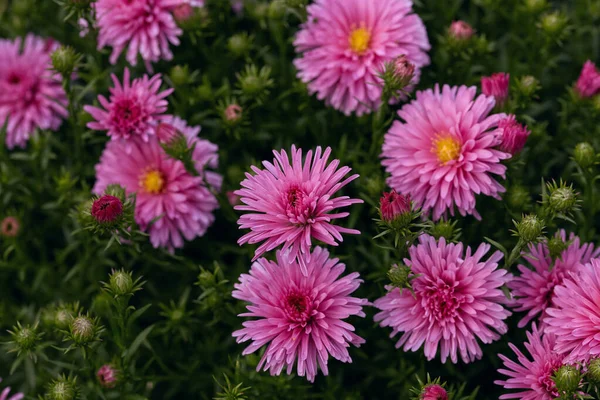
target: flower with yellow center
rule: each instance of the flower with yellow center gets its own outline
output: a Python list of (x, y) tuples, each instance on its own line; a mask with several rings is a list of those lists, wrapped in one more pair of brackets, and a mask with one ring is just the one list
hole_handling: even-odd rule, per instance
[(140, 186), (148, 193), (152, 194), (156, 194), (161, 193), (164, 187), (165, 183), (164, 177), (161, 172), (155, 169), (152, 169), (143, 174), (140, 180)]
[(371, 36), (369, 31), (363, 27), (357, 28), (352, 30), (349, 37), (349, 46), (352, 51), (358, 54), (364, 53), (369, 47)]
[(441, 164), (445, 164), (452, 160), (456, 160), (459, 158), (461, 150), (461, 144), (449, 134), (446, 134), (442, 136), (438, 136), (433, 142), (433, 151), (437, 156)]

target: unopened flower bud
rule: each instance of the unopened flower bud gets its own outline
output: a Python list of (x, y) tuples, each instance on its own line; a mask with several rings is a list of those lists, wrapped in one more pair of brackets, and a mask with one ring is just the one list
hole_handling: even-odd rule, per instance
[(528, 138), (531, 133), (524, 124), (523, 126), (517, 122), (514, 115), (509, 115), (500, 122), (498, 126), (502, 133), (500, 147), (501, 150), (513, 155), (517, 154), (523, 149)]
[(531, 13), (535, 13), (540, 12), (546, 8), (547, 4), (547, 0), (525, 0), (525, 6), (527, 10)]
[(509, 87), (510, 75), (506, 73), (500, 72), (502, 73), (495, 73), (488, 77), (482, 77), (481, 82), (482, 91), (484, 95), (494, 97), (496, 101), (496, 105), (501, 108), (505, 105), (508, 99), (509, 91)]
[(516, 223), (517, 233), (518, 235), (524, 242), (529, 243), (535, 241), (542, 235), (544, 227), (544, 223), (536, 215), (532, 214), (527, 215), (523, 216), (520, 222)]
[(403, 87), (407, 86), (411, 81), (415, 73), (415, 65), (409, 61), (405, 55), (401, 55), (393, 61), (393, 69), (394, 77), (401, 83)]
[(173, 141), (173, 139), (177, 136), (178, 132), (176, 128), (173, 125), (165, 123), (160, 123), (156, 128), (156, 134), (158, 139), (161, 144), (167, 144)]
[(600, 385), (600, 358), (593, 358), (589, 363), (587, 367), (587, 371), (586, 376), (588, 381), (594, 385)]
[(134, 286), (134, 281), (131, 273), (121, 270), (111, 272), (109, 279), (109, 286), (110, 290), (113, 294), (118, 296), (127, 295), (133, 294)]
[(559, 11), (554, 11), (556, 12), (548, 13), (542, 16), (539, 26), (547, 35), (551, 36), (555, 36), (559, 35), (563, 31), (567, 24), (567, 18), (564, 14)]
[(41, 338), (41, 335), (37, 331), (37, 326), (29, 326), (31, 325), (22, 326), (19, 322), (13, 329), (13, 330), (9, 332), (11, 336), (11, 343), (15, 345), (14, 351), (27, 353), (32, 351), (35, 349)]
[(238, 121), (242, 118), (242, 114), (243, 110), (242, 107), (237, 104), (229, 104), (225, 109), (223, 113), (224, 120), (230, 123), (234, 123)]
[(467, 40), (472, 37), (474, 33), (474, 29), (467, 23), (463, 21), (460, 20), (452, 22), (449, 28), (449, 34), (452, 38), (460, 40)]
[(231, 206), (235, 206), (241, 204), (241, 203), (240, 199), (242, 198), (233, 191), (227, 191), (226, 194), (228, 201)]
[(71, 46), (61, 46), (51, 54), (51, 58), (53, 69), (59, 73), (68, 80), (79, 62), (80, 57)]
[(567, 365), (562, 365), (556, 372), (553, 378), (557, 389), (559, 393), (564, 394), (574, 394), (580, 386), (581, 380), (581, 373), (578, 369), (573, 366)]
[(523, 96), (527, 97), (531, 97), (536, 93), (539, 88), (539, 81), (535, 77), (528, 75), (521, 77), (518, 81), (517, 85), (519, 90)]
[(247, 55), (251, 48), (251, 38), (245, 33), (240, 33), (232, 36), (228, 39), (227, 46), (229, 51), (236, 57), (242, 57)]
[(6, 216), (0, 224), (0, 235), (4, 237), (16, 237), (19, 233), (20, 229), (20, 225), (19, 221), (16, 217), (12, 216)]
[(460, 229), (457, 229), (456, 226), (457, 221), (451, 221), (441, 220), (434, 224), (430, 232), (431, 235), (437, 240), (443, 237), (448, 241), (453, 241), (457, 239), (459, 232), (460, 234)]
[(511, 209), (516, 210), (522, 210), (531, 202), (531, 197), (529, 191), (524, 187), (520, 185), (513, 185), (508, 188), (506, 198), (509, 205)]
[(194, 14), (194, 9), (190, 4), (186, 3), (182, 3), (175, 8), (173, 12), (173, 15), (176, 21), (180, 23), (189, 20)]
[(211, 286), (216, 282), (216, 278), (214, 274), (211, 272), (202, 268), (200, 273), (198, 276), (198, 282), (197, 284), (202, 287), (207, 288)]
[(271, 19), (281, 19), (285, 14), (286, 10), (286, 6), (283, 0), (273, 0), (269, 5), (268, 13), (268, 17)]
[(52, 381), (48, 386), (47, 391), (44, 397), (45, 400), (73, 400), (77, 398), (78, 392), (76, 382), (76, 378), (62, 376), (57, 379)]
[(107, 364), (102, 366), (97, 372), (96, 375), (100, 385), (106, 388), (115, 388), (117, 381), (117, 372), (112, 366)]
[(548, 202), (548, 204), (551, 210), (558, 213), (568, 213), (573, 210), (576, 205), (577, 201), (577, 195), (571, 186), (567, 186), (563, 184), (559, 185), (561, 186), (549, 185), (550, 192)]
[[(395, 190), (388, 192), (384, 192), (382, 197), (380, 199), (380, 212), (382, 220), (389, 223), (402, 219), (408, 214), (410, 214), (412, 209), (411, 204), (410, 195), (405, 196), (397, 193)], [(412, 216), (407, 221), (408, 222), (412, 221)]]
[(390, 269), (387, 274), (392, 286), (399, 288), (410, 288), (410, 279), (411, 269), (407, 266), (402, 264), (398, 265), (394, 264)]
[(420, 396), (420, 400), (448, 400), (448, 394), (446, 390), (442, 386), (435, 384), (431, 384), (424, 387)]
[(189, 72), (189, 68), (187, 65), (183, 66), (179, 65), (175, 65), (170, 71), (169, 76), (175, 86), (182, 86), (188, 83), (189, 76), (190, 76)]
[(123, 213), (123, 204), (120, 198), (110, 195), (104, 195), (94, 201), (91, 208), (91, 214), (96, 221), (101, 224), (112, 224), (118, 221)]
[(267, 66), (262, 67), (260, 70), (254, 65), (247, 65), (243, 72), (237, 75), (238, 84), (237, 85), (242, 94), (248, 98), (257, 100), (256, 99), (268, 94), (270, 88), (274, 83), (271, 77), (271, 68)]
[(593, 147), (590, 143), (582, 142), (577, 144), (574, 150), (574, 159), (581, 168), (586, 169), (594, 165), (596, 157), (595, 151)]
[(76, 344), (80, 345), (84, 345), (94, 341), (96, 334), (96, 329), (95, 322), (89, 317), (85, 315), (80, 315), (71, 321), (70, 328), (71, 338)]
[(559, 258), (563, 252), (569, 247), (569, 243), (562, 240), (562, 239), (558, 234), (548, 240), (547, 245), (550, 257), (553, 259)]

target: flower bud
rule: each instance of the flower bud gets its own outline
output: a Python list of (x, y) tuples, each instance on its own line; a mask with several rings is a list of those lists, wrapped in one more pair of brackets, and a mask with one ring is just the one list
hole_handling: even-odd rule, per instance
[(226, 194), (229, 203), (232, 207), (241, 204), (241, 200), (240, 202), (241, 197), (238, 195), (233, 192), (235, 191), (227, 191)]
[(525, 8), (531, 13), (536, 13), (540, 12), (546, 8), (547, 6), (547, 0), (525, 0)]
[(548, 13), (542, 16), (539, 26), (547, 35), (552, 36), (557, 36), (561, 34), (565, 28), (567, 24), (567, 18), (564, 14), (559, 11), (554, 11), (556, 12)]
[(458, 40), (463, 41), (470, 39), (474, 33), (474, 29), (467, 23), (463, 21), (459, 20), (457, 21), (453, 21), (449, 28), (448, 32), (451, 37)]
[(574, 150), (574, 159), (581, 168), (586, 169), (594, 165), (596, 157), (595, 151), (593, 147), (590, 143), (582, 142), (577, 144)]
[(34, 350), (37, 346), (40, 340), (42, 335), (37, 332), (37, 326), (31, 326), (29, 325), (23, 326), (17, 321), (17, 325), (13, 327), (12, 331), (8, 331), (11, 336), (11, 342), (9, 342), (15, 346), (11, 351), (17, 351), (19, 354), (23, 352), (28, 353)]
[(520, 78), (517, 82), (517, 87), (520, 93), (524, 96), (528, 98), (534, 95), (540, 87), (539, 82), (534, 76), (527, 75)]
[(455, 241), (458, 237), (460, 233), (460, 229), (456, 228), (457, 221), (452, 221), (440, 220), (432, 226), (430, 233), (436, 240), (438, 240), (443, 237), (448, 241)]
[(67, 330), (69, 327), (74, 317), (78, 314), (79, 310), (79, 303), (73, 303), (71, 304), (62, 304), (57, 307), (54, 314), (54, 323), (55, 327), (61, 330)]
[[(405, 196), (397, 193), (394, 189), (390, 192), (384, 192), (382, 197), (380, 199), (380, 213), (383, 221), (390, 223), (402, 218), (408, 214), (410, 214), (412, 209), (411, 204), (410, 195)], [(412, 215), (408, 221), (409, 223), (412, 219)]]
[(593, 358), (589, 363), (587, 367), (587, 371), (586, 376), (588, 381), (594, 385), (600, 385), (600, 358)]
[(190, 76), (189, 72), (189, 68), (187, 65), (183, 66), (179, 65), (175, 65), (177, 66), (172, 67), (170, 71), (169, 76), (171, 80), (175, 86), (182, 86), (187, 84)]
[(542, 235), (544, 227), (545, 227), (543, 221), (538, 218), (536, 214), (529, 214), (523, 216), (520, 222), (516, 223), (517, 234), (524, 242), (529, 243), (537, 240)]
[(61, 46), (51, 54), (52, 65), (54, 70), (61, 74), (65, 79), (70, 79), (71, 75), (75, 69), (80, 59), (80, 55), (70, 46)]
[(76, 378), (68, 377), (68, 378), (63, 375), (57, 379), (52, 381), (48, 386), (46, 393), (44, 397), (45, 400), (73, 400), (77, 398), (78, 394), (78, 389), (76, 383)]
[(95, 341), (99, 341), (99, 334), (102, 328), (98, 327), (98, 319), (93, 319), (88, 315), (83, 315), (81, 314), (72, 320), (69, 327), (70, 331), (69, 337), (77, 346), (85, 346)]
[(102, 366), (97, 372), (96, 375), (100, 385), (106, 388), (115, 388), (117, 381), (117, 372), (112, 366), (107, 364)]
[(569, 243), (562, 240), (562, 239), (558, 234), (548, 240), (547, 245), (550, 257), (553, 259), (559, 258), (564, 250), (568, 249)]
[(600, 93), (600, 70), (596, 66), (591, 60), (587, 60), (584, 64), (582, 70), (578, 79), (575, 86), (575, 90), (578, 95), (582, 98), (589, 98), (596, 95), (596, 94)]
[(442, 386), (435, 384), (431, 384), (424, 387), (420, 396), (420, 400), (448, 400), (448, 394), (446, 390)]
[(506, 199), (508, 204), (511, 209), (516, 210), (523, 210), (531, 201), (531, 197), (529, 191), (524, 187), (520, 185), (511, 185), (507, 191)]
[(514, 115), (510, 115), (499, 123), (498, 127), (502, 131), (500, 147), (501, 150), (514, 156), (523, 149), (528, 138), (531, 133), (524, 124), (523, 126), (517, 122)]
[(548, 185), (549, 192), (548, 205), (553, 212), (566, 214), (566, 213), (572, 212), (577, 203), (577, 195), (572, 187), (562, 183), (558, 186), (554, 183)]
[(504, 107), (508, 99), (509, 91), (509, 85), (510, 75), (506, 73), (500, 72), (502, 73), (495, 73), (488, 77), (482, 77), (481, 82), (482, 91), (484, 95), (494, 97), (496, 101), (496, 106), (500, 108)]
[(242, 118), (242, 114), (243, 110), (242, 107), (237, 104), (229, 104), (225, 109), (223, 112), (223, 116), (224, 120), (230, 124), (233, 124), (237, 122)]
[(555, 372), (553, 378), (557, 389), (560, 394), (574, 394), (580, 386), (581, 380), (581, 372), (576, 368), (572, 366), (568, 365), (564, 365)]
[(262, 67), (260, 70), (254, 65), (247, 65), (245, 69), (242, 73), (237, 74), (237, 78), (238, 82), (237, 85), (242, 94), (246, 97), (253, 100), (258, 101), (263, 97), (268, 94), (269, 88), (273, 85), (273, 81), (271, 78), (271, 68), (267, 66)]
[(232, 36), (228, 39), (227, 46), (229, 51), (236, 57), (242, 57), (246, 56), (249, 52), (252, 46), (251, 39), (247, 33), (240, 33)]
[(186, 3), (182, 3), (175, 8), (173, 12), (173, 15), (176, 21), (180, 23), (187, 21), (194, 16), (194, 9), (190, 4)]
[(198, 277), (197, 285), (202, 286), (200, 287), (207, 288), (213, 286), (216, 282), (216, 278), (214, 274), (211, 272), (202, 268), (201, 267), (201, 271)]
[(400, 265), (394, 264), (390, 269), (387, 274), (392, 286), (402, 289), (403, 288), (410, 288), (410, 275), (412, 271), (408, 266), (402, 264)]
[(158, 139), (161, 144), (167, 144), (173, 141), (177, 135), (178, 131), (173, 125), (165, 123), (160, 123), (156, 128), (156, 134)]
[(116, 223), (123, 214), (123, 204), (120, 198), (110, 195), (104, 195), (94, 201), (91, 208), (91, 214), (96, 221), (101, 224), (110, 225)]
[(6, 216), (0, 224), (0, 235), (4, 237), (16, 237), (19, 233), (20, 229), (20, 225), (19, 221), (16, 217), (12, 216)]
[(120, 270), (122, 271), (113, 271), (109, 278), (109, 284), (112, 291), (115, 295), (126, 295), (131, 294), (134, 286), (133, 278), (131, 274), (127, 272)]

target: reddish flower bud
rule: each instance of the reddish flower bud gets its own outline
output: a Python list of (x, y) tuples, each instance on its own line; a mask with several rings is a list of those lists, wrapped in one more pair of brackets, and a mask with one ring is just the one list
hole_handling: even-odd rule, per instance
[(12, 216), (8, 216), (3, 219), (0, 225), (0, 235), (7, 237), (14, 237), (18, 235), (20, 228), (20, 224), (17, 218)]
[(231, 206), (234, 206), (240, 204), (240, 196), (237, 195), (233, 192), (235, 191), (228, 191), (226, 194), (228, 200)]
[(100, 223), (110, 223), (114, 222), (117, 218), (121, 216), (123, 212), (123, 206), (122, 201), (118, 198), (114, 196), (110, 195), (104, 195), (93, 202), (91, 211), (91, 215)]
[(242, 107), (236, 104), (232, 104), (228, 105), (224, 112), (225, 118), (228, 121), (233, 122), (238, 120), (241, 118), (243, 109), (242, 108)]
[(391, 222), (395, 220), (398, 216), (408, 214), (411, 210), (411, 206), (410, 195), (406, 195), (406, 196), (399, 194), (394, 190), (390, 192), (384, 192), (380, 200), (380, 208), (382, 219), (387, 222)]
[(409, 84), (413, 77), (415, 72), (415, 65), (409, 61), (405, 55), (401, 55), (394, 60), (394, 74), (397, 79), (403, 83), (403, 87)]
[(589, 60), (585, 62), (580, 75), (575, 86), (576, 92), (583, 98), (588, 98), (600, 93), (600, 72), (594, 63)]
[(472, 37), (475, 31), (469, 24), (463, 21), (460, 20), (452, 22), (449, 28), (449, 33), (451, 37), (462, 40), (466, 40)]
[(502, 131), (500, 149), (513, 155), (514, 155), (520, 152), (523, 148), (531, 132), (527, 129), (526, 125), (522, 125), (517, 122), (514, 115), (510, 115), (499, 123), (499, 127)]
[(180, 22), (184, 22), (188, 20), (192, 17), (194, 13), (194, 9), (193, 8), (190, 4), (186, 3), (182, 4), (181, 4), (174, 9), (173, 14), (174, 17), (176, 21)]
[(159, 142), (165, 144), (171, 142), (178, 132), (176, 128), (169, 124), (165, 123), (160, 123), (156, 129), (156, 134), (159, 140)]
[(108, 365), (104, 365), (98, 370), (96, 375), (101, 385), (106, 388), (115, 388), (117, 379), (116, 376), (116, 371), (112, 366), (107, 364)]
[(486, 96), (492, 96), (495, 98), (497, 106), (503, 106), (506, 102), (508, 98), (509, 92), (509, 83), (510, 75), (506, 73), (495, 73), (488, 77), (482, 77), (481, 81), (482, 91)]
[(424, 387), (420, 399), (423, 400), (448, 400), (448, 394), (446, 390), (441, 386), (436, 384), (432, 384)]

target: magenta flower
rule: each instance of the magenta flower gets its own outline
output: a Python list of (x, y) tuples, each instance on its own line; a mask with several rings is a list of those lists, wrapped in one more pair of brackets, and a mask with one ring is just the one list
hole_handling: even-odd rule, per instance
[(398, 114), (405, 122), (395, 121), (385, 136), (381, 161), (390, 175), (388, 182), (389, 186), (401, 193), (410, 195), (415, 205), (421, 207), (425, 213), (433, 210), (433, 220), (439, 220), (448, 210), (453, 216), (455, 207), (461, 215), (472, 214), (480, 218), (475, 208), (475, 194), (483, 194), (499, 199), (499, 194), (506, 190), (492, 177), (494, 173), (504, 178), (506, 167), (500, 162), (511, 155), (495, 148), (501, 141), (502, 130), (497, 128), (501, 120), (505, 118), (504, 114), (489, 115), (495, 104), (494, 98), (481, 95), (475, 98), (476, 88), (444, 86), (441, 91), (437, 84), (435, 89), (417, 92), (416, 99), (402, 107)]
[(501, 107), (505, 104), (508, 99), (509, 91), (509, 85), (510, 75), (506, 73), (501, 72), (499, 73), (495, 73), (488, 77), (482, 77), (481, 81), (482, 93), (487, 96), (491, 96), (494, 97), (498, 106)]
[(498, 380), (494, 382), (506, 389), (515, 389), (520, 391), (502, 395), (499, 399), (546, 400), (552, 400), (560, 397), (552, 377), (563, 364), (563, 357), (554, 351), (556, 337), (552, 334), (542, 334), (533, 323), (532, 332), (527, 332), (527, 341), (525, 346), (531, 358), (523, 354), (513, 343), (508, 344), (517, 357), (518, 363), (501, 354), (499, 356), (503, 362), (506, 369), (501, 369), (497, 371), (509, 378), (504, 381)]
[(536, 245), (529, 245), (529, 252), (523, 256), (531, 264), (533, 270), (523, 265), (517, 266), (521, 274), (507, 283), (515, 300), (515, 312), (528, 312), (519, 322), (518, 327), (521, 328), (527, 325), (532, 319), (537, 318), (540, 331), (544, 331), (545, 327), (544, 320), (547, 316), (546, 312), (547, 308), (553, 305), (554, 291), (557, 286), (562, 284), (564, 280), (570, 273), (578, 270), (582, 264), (588, 263), (591, 259), (600, 255), (600, 249), (595, 249), (593, 244), (581, 244), (579, 239), (572, 232), (567, 240), (565, 230), (561, 230), (555, 235), (563, 241), (570, 241), (569, 246), (554, 261), (550, 256), (547, 243), (540, 243)]
[(514, 155), (520, 152), (524, 147), (528, 137), (532, 132), (528, 130), (526, 125), (522, 125), (517, 122), (514, 115), (509, 115), (499, 123), (499, 127), (502, 131), (500, 149), (505, 152)]
[(380, 199), (380, 209), (381, 215), (383, 220), (387, 222), (392, 222), (396, 218), (401, 215), (408, 213), (412, 211), (410, 196), (404, 196), (398, 193), (394, 190), (388, 192), (384, 192), (382, 197)]
[(442, 386), (435, 384), (431, 384), (424, 387), (422, 392), (420, 396), (420, 400), (448, 400), (448, 394), (446, 390)]
[(246, 179), (241, 182), (242, 189), (236, 191), (244, 205), (235, 206), (235, 210), (249, 211), (238, 219), (239, 228), (252, 230), (238, 240), (238, 244), (264, 242), (257, 248), (253, 260), (283, 244), (283, 251), (290, 251), (289, 259), (293, 260), (300, 254), (309, 259), (312, 238), (330, 245), (335, 246), (343, 240), (342, 233), (359, 234), (357, 230), (340, 227), (332, 224), (332, 220), (347, 217), (349, 212), (329, 213), (336, 209), (364, 202), (358, 199), (351, 199), (347, 196), (333, 197), (337, 191), (358, 177), (356, 174), (342, 180), (352, 169), (345, 166), (338, 169), (339, 159), (327, 164), (331, 151), (328, 146), (323, 154), (321, 147), (317, 147), (313, 157), (312, 149), (308, 152), (303, 166), (302, 150), (292, 146), (291, 153), (291, 165), (286, 150), (274, 151), (275, 158), (272, 163), (263, 160), (264, 170), (251, 166), (255, 175), (246, 174)]
[(180, 45), (179, 37), (182, 33), (175, 20), (173, 14), (178, 7), (184, 4), (196, 5), (188, 0), (97, 0), (93, 5), (97, 18), (97, 25), (99, 30), (98, 43), (98, 50), (108, 46), (112, 47), (112, 53), (110, 57), (111, 64), (116, 64), (118, 57), (126, 49), (126, 59), (132, 65), (136, 65), (139, 53), (146, 62), (156, 62), (162, 59), (171, 60), (173, 56), (169, 45)]
[(410, 259), (405, 259), (405, 264), (411, 268), (413, 275), (411, 282), (413, 292), (388, 286), (388, 293), (383, 297), (375, 301), (374, 306), (381, 310), (374, 318), (383, 327), (392, 327), (392, 337), (401, 332), (402, 334), (395, 347), (404, 346), (405, 351), (415, 351), (423, 346), (426, 358), (431, 361), (436, 355), (439, 347), (442, 364), (450, 357), (453, 364), (458, 362), (458, 352), (464, 362), (468, 363), (481, 358), (482, 351), (477, 339), (487, 344), (499, 339), (501, 334), (506, 333), (507, 327), (504, 321), (511, 313), (502, 306), (509, 302), (500, 287), (510, 279), (505, 269), (498, 268), (498, 262), (502, 257), (502, 252), (496, 251), (486, 262), (481, 259), (491, 249), (489, 244), (481, 244), (473, 255), (469, 246), (463, 254), (463, 244), (446, 243), (444, 237), (437, 242), (432, 236), (422, 235), (419, 244), (411, 247), (409, 253)]
[(317, 93), (317, 98), (348, 115), (355, 111), (357, 115), (367, 114), (380, 106), (382, 90), (381, 80), (378, 76), (382, 71), (385, 64), (404, 54), (417, 70), (412, 82), (417, 84), (421, 68), (429, 64), (427, 52), (430, 47), (425, 27), (418, 15), (412, 13), (412, 0), (317, 0), (307, 7), (308, 20), (298, 33), (294, 42), (297, 54), (302, 55), (294, 61), (298, 71), (298, 77), (307, 84), (310, 93)]
[(102, 366), (97, 372), (96, 375), (99, 382), (103, 387), (108, 388), (115, 388), (117, 381), (117, 374), (115, 370), (112, 366), (107, 364)]
[(16, 237), (20, 230), (20, 222), (16, 217), (12, 216), (6, 216), (0, 223), (0, 234), (5, 237)]
[(111, 223), (121, 216), (123, 212), (123, 206), (122, 201), (118, 198), (114, 196), (110, 195), (104, 195), (93, 202), (91, 210), (91, 214), (97, 222), (102, 223)]
[[(218, 201), (209, 188), (205, 186), (203, 176), (209, 181), (221, 181), (217, 174), (200, 170), (200, 176), (192, 176), (186, 170), (182, 162), (168, 157), (160, 146), (156, 138), (152, 136), (147, 143), (138, 138), (130, 140), (130, 152), (114, 140), (108, 143), (96, 168), (97, 181), (93, 190), (95, 194), (101, 194), (109, 184), (118, 184), (124, 187), (128, 193), (136, 193), (135, 219), (142, 229), (149, 233), (151, 242), (154, 247), (165, 247), (171, 250), (182, 247), (184, 243), (183, 239), (190, 240), (203, 235), (214, 220), (213, 211), (218, 208)], [(202, 149), (206, 141), (198, 140), (196, 148), (206, 158), (197, 160), (195, 151), (194, 156), (197, 165), (212, 165), (205, 156), (211, 153), (212, 149)]]
[(600, 71), (592, 61), (589, 60), (585, 62), (580, 75), (576, 83), (575, 88), (576, 92), (583, 98), (588, 98), (600, 93)]
[(324, 375), (328, 375), (328, 360), (330, 356), (342, 362), (352, 362), (348, 349), (351, 344), (358, 347), (365, 341), (354, 333), (354, 327), (343, 320), (354, 315), (365, 317), (361, 307), (369, 304), (367, 300), (349, 296), (363, 283), (356, 272), (340, 278), (346, 267), (337, 259), (330, 259), (328, 251), (316, 246), (311, 257), (304, 260), (307, 270), (307, 275), (301, 274), (297, 259), (289, 258), (287, 252), (277, 251), (275, 262), (261, 258), (252, 265), (249, 274), (242, 274), (232, 294), (234, 298), (248, 302), (247, 311), (239, 316), (258, 318), (243, 323), (244, 328), (233, 333), (239, 343), (251, 341), (250, 345), (243, 351), (243, 355), (250, 354), (268, 344), (256, 370), (270, 371), (271, 375), (280, 375), (285, 366), (288, 375), (297, 363), (297, 374), (313, 382), (319, 367)]
[(597, 357), (600, 353), (600, 310), (598, 306), (600, 299), (600, 259), (592, 258), (590, 262), (579, 268), (577, 272), (570, 272), (569, 276), (564, 280), (563, 285), (556, 286), (554, 292), (553, 307), (546, 309), (547, 316), (544, 321), (547, 325), (545, 332), (555, 334), (557, 338), (555, 349), (558, 353), (565, 354), (567, 362), (577, 362), (586, 361), (593, 357)]
[(466, 22), (461, 20), (457, 20), (452, 22), (448, 30), (450, 36), (456, 39), (463, 40), (467, 40), (471, 38), (475, 32), (473, 28)]
[[(5, 387), (0, 394), (0, 400), (21, 400), (25, 397), (23, 393), (18, 393), (14, 394), (9, 397), (11, 389), (10, 387)], [(0, 383), (2, 381), (1, 377), (0, 379)]]
[(66, 107), (68, 103), (66, 95), (62, 87), (60, 75), (50, 71), (51, 65), (50, 54), (58, 47), (57, 43), (50, 39), (45, 40), (29, 33), (24, 39), (18, 38), (14, 40), (0, 39), (0, 128), (6, 124), (6, 147), (11, 149), (17, 146), (23, 148), (36, 129), (56, 131), (68, 114)]
[(165, 114), (168, 104), (165, 98), (172, 93), (173, 89), (158, 92), (162, 83), (160, 75), (155, 75), (151, 78), (145, 75), (130, 82), (130, 73), (126, 67), (124, 74), (123, 86), (113, 73), (112, 78), (115, 87), (109, 89), (111, 94), (109, 102), (103, 95), (97, 97), (103, 109), (88, 105), (83, 108), (96, 120), (87, 124), (88, 128), (101, 131), (106, 131), (111, 140), (129, 140), (135, 137), (148, 141), (149, 137), (155, 134), (159, 122), (166, 118)]

